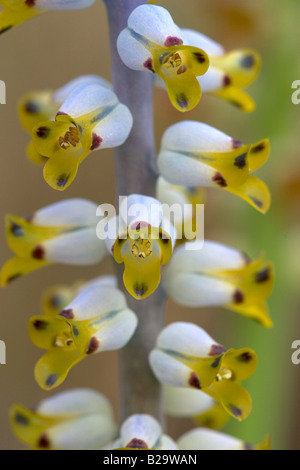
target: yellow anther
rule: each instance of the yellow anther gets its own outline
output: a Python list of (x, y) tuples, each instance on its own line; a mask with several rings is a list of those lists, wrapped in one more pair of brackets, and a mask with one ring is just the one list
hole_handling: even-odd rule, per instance
[(132, 255), (139, 258), (143, 259), (151, 255), (152, 251), (152, 244), (150, 240), (146, 239), (141, 239), (141, 238), (137, 241), (136, 241), (132, 244), (131, 251)]
[(219, 381), (224, 380), (228, 380), (232, 379), (232, 371), (228, 369), (222, 368), (221, 369), (216, 377), (216, 380)]
[(55, 340), (55, 346), (63, 348), (62, 347), (70, 346), (73, 344), (73, 340), (70, 336), (69, 334), (65, 333), (64, 332), (62, 336), (57, 336)]
[(59, 145), (65, 150), (70, 148), (71, 146), (75, 148), (80, 141), (80, 138), (79, 133), (77, 127), (70, 127), (69, 129), (64, 136), (59, 138)]

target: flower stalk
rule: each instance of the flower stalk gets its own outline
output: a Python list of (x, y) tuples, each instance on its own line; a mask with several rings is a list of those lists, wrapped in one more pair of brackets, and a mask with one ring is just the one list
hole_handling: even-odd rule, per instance
[[(128, 106), (132, 114), (134, 123), (131, 133), (125, 144), (115, 150), (117, 198), (121, 195), (126, 196), (133, 193), (141, 193), (148, 196), (155, 196), (155, 184), (156, 180), (155, 161), (156, 157), (153, 128), (153, 111), (152, 98), (153, 76), (144, 73), (131, 70), (124, 65), (120, 58), (116, 47), (118, 35), (127, 25), (128, 16), (137, 7), (146, 2), (141, 0), (104, 0), (107, 10), (110, 34), (112, 74), (112, 79), (114, 90), (122, 102)], [(148, 354), (153, 348), (164, 321), (164, 306), (166, 296), (161, 286), (148, 298), (141, 301), (135, 300), (124, 290), (129, 308), (135, 311), (139, 320), (138, 327), (134, 336), (128, 344), (120, 353), (120, 384), (121, 406), (121, 422), (129, 416), (136, 413), (146, 413), (150, 414), (163, 424), (162, 396), (161, 387), (153, 375), (148, 364)], [(123, 286), (122, 277), (122, 268), (117, 266), (120, 286)]]

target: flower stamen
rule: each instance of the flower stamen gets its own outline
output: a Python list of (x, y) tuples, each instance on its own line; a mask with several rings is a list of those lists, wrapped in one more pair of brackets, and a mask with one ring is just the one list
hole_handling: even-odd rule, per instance
[(69, 149), (71, 146), (75, 148), (80, 141), (80, 138), (79, 133), (77, 127), (70, 127), (69, 129), (64, 136), (59, 138), (59, 146), (65, 150)]

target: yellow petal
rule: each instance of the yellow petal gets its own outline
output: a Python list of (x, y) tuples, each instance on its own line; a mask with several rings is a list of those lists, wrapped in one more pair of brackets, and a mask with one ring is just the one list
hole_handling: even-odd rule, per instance
[[(61, 338), (60, 343), (61, 345), (63, 340), (67, 340), (68, 337), (72, 337), (72, 331), (66, 320), (63, 318), (51, 317), (42, 315), (31, 317), (29, 322), (28, 327), (29, 336), (34, 345), (42, 349), (48, 350), (54, 347), (57, 338)], [(74, 348), (74, 343), (72, 343), (70, 347), (66, 346), (60, 348), (68, 350), (72, 347)]]
[(248, 348), (242, 348), (244, 349), (233, 350), (235, 349), (228, 350), (224, 355), (222, 359), (222, 367), (231, 371), (232, 373), (232, 378), (229, 380), (240, 382), (247, 379), (249, 377), (254, 373), (257, 367), (257, 358), (256, 354), (252, 349)]
[(204, 427), (217, 430), (223, 428), (230, 418), (222, 406), (218, 402), (212, 408), (205, 412), (196, 416), (193, 420), (198, 426)]
[(2, 11), (0, 13), (0, 35), (5, 32), (18, 25), (44, 12), (39, 11), (34, 8), (31, 8), (25, 5), (24, 6), (24, 1), (14, 8), (7, 7)]
[(53, 101), (53, 95), (52, 91), (48, 90), (43, 91), (31, 92), (22, 97), (18, 105), (19, 118), (24, 128), (31, 134), (32, 129), (40, 123), (49, 120), (54, 117), (59, 108), (59, 104), (54, 102)]
[(273, 326), (273, 322), (269, 316), (267, 304), (264, 302), (250, 302), (249, 303), (231, 304), (227, 309), (233, 310), (257, 322), (266, 328), (270, 328)]
[(35, 369), (35, 378), (40, 387), (45, 390), (52, 390), (61, 384), (65, 379), (70, 369), (85, 357), (78, 352), (76, 348), (69, 351), (62, 348), (56, 347), (48, 351), (37, 363)]
[(21, 276), (48, 265), (52, 263), (43, 260), (15, 257), (8, 261), (3, 267), (1, 271), (0, 278), (0, 282), (3, 287), (11, 282)]
[(204, 390), (208, 394), (222, 405), (228, 414), (239, 421), (242, 421), (248, 417), (251, 411), (252, 407), (252, 401), (250, 396), (248, 392), (241, 386), (235, 382), (227, 380), (222, 380), (218, 382), (216, 380), (210, 387)]
[(167, 87), (169, 98), (172, 104), (178, 111), (185, 112), (191, 110), (197, 106), (201, 98), (202, 94), (200, 86), (193, 72), (188, 69), (182, 74), (178, 75), (172, 71), (165, 70), (160, 73), (161, 78), (164, 80)]
[(264, 214), (269, 210), (271, 203), (271, 194), (269, 189), (265, 183), (261, 180), (250, 174), (248, 178), (244, 183), (239, 186), (233, 187), (232, 186), (224, 187), (223, 189), (243, 199), (247, 202), (253, 207), (260, 212)]
[(254, 450), (263, 451), (271, 450), (271, 441), (270, 437), (267, 437), (266, 439), (254, 447)]
[(30, 446), (38, 447), (43, 434), (47, 429), (50, 426), (54, 424), (56, 420), (52, 418), (47, 418), (43, 417), (36, 413), (27, 409), (20, 405), (14, 405), (10, 411), (10, 420), (12, 429), (14, 433), (21, 441)]
[(80, 283), (76, 283), (75, 285), (70, 287), (68, 286), (59, 285), (48, 288), (44, 293), (42, 299), (42, 309), (44, 314), (53, 317), (58, 315), (64, 308), (66, 306), (75, 298), (77, 291), (76, 287), (80, 285)]
[(249, 165), (249, 169), (252, 173), (253, 172), (262, 166), (267, 160), (269, 156), (270, 152), (270, 143), (268, 139), (264, 139), (252, 145), (249, 154), (249, 160), (248, 158)]
[(55, 190), (62, 191), (69, 187), (75, 178), (76, 177), (81, 158), (83, 152), (81, 147), (77, 152), (71, 152), (67, 150), (62, 149), (57, 151), (45, 164), (43, 173), (45, 181)]
[(40, 122), (37, 126), (32, 129), (32, 136), (33, 144), (39, 154), (49, 158), (50, 157), (61, 148), (59, 144), (59, 139), (64, 137), (68, 131), (71, 126), (70, 122), (50, 121)]
[(229, 102), (241, 110), (248, 113), (254, 111), (256, 107), (255, 103), (251, 97), (248, 94), (236, 87), (229, 85), (219, 90), (208, 92), (211, 94), (219, 97)]
[(221, 56), (211, 58), (211, 65), (220, 69), (226, 73), (230, 79), (232, 86), (239, 88), (243, 88), (247, 86), (257, 78), (260, 68), (261, 60), (259, 54), (255, 51), (251, 49), (242, 49), (238, 50), (235, 50)]
[(46, 160), (47, 162), (47, 157), (45, 157), (39, 154), (36, 149), (32, 141), (31, 141), (28, 146), (27, 149), (27, 156), (31, 162), (32, 162), (39, 165), (45, 164)]

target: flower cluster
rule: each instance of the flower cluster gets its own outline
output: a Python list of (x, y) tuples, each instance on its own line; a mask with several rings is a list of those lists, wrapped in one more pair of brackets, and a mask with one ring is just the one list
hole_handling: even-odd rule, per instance
[[(235, 311), (268, 327), (272, 326), (266, 302), (273, 288), (274, 276), (272, 264), (260, 257), (253, 260), (240, 251), (212, 241), (199, 240), (194, 231), (197, 221), (198, 205), (204, 202), (204, 187), (220, 188), (243, 199), (263, 215), (270, 208), (271, 196), (265, 183), (252, 174), (268, 160), (270, 149), (268, 138), (253, 144), (245, 144), (204, 123), (183, 120), (172, 125), (164, 132), (157, 160), (156, 186), (152, 192), (157, 198), (131, 192), (120, 204), (118, 216), (107, 217), (105, 209), (86, 199), (74, 198), (48, 205), (27, 217), (8, 215), (6, 219), (7, 244), (16, 255), (3, 266), (0, 278), (2, 287), (21, 276), (53, 263), (82, 266), (99, 263), (109, 252), (117, 264), (124, 265), (123, 282), (129, 298), (120, 290), (115, 277), (105, 276), (67, 286), (58, 285), (47, 290), (43, 297), (43, 313), (30, 318), (28, 328), (31, 341), (45, 352), (35, 366), (35, 379), (43, 390), (50, 391), (63, 383), (72, 367), (94, 353), (121, 349), (130, 342), (138, 326), (139, 302), (154, 294), (162, 279), (162, 291), (180, 305), (194, 307), (219, 306)], [(258, 358), (252, 348), (226, 349), (195, 323), (176, 322), (168, 325), (160, 332), (144, 366), (163, 387), (165, 413), (170, 416), (193, 418), (198, 427), (181, 436), (177, 442), (163, 432), (161, 425), (151, 416), (138, 410), (117, 427), (109, 401), (100, 393), (85, 389), (64, 392), (42, 401), (32, 412), (18, 404), (11, 409), (11, 425), (16, 435), (31, 448), (38, 449), (240, 450), (267, 450), (270, 446), (269, 439), (255, 447), (218, 431), (230, 417), (240, 421), (248, 418), (252, 405), (250, 394), (239, 384), (254, 374)], [(159, 6), (145, 4), (133, 9), (127, 20), (127, 26), (119, 34), (116, 46), (121, 60), (130, 69), (153, 74), (153, 84), (167, 89), (171, 104), (179, 111), (187, 113), (198, 105), (203, 92), (223, 98), (245, 112), (253, 111), (256, 105), (244, 89), (254, 81), (260, 69), (260, 56), (250, 48), (227, 51), (218, 43), (198, 32), (178, 27), (167, 10)], [(74, 79), (57, 90), (43, 90), (27, 93), (19, 102), (19, 118), (24, 128), (32, 137), (26, 153), (32, 162), (44, 165), (43, 176), (49, 187), (59, 191), (67, 189), (75, 179), (80, 165), (92, 151), (120, 147), (126, 142), (135, 123), (129, 107), (120, 102), (109, 82), (95, 75), (85, 75)], [(95, 0), (0, 0), (0, 34), (17, 25), (48, 10), (74, 10), (89, 7)], [(176, 213), (171, 219), (165, 204), (187, 209), (183, 218)], [(133, 161), (137, 153), (131, 148)]]

